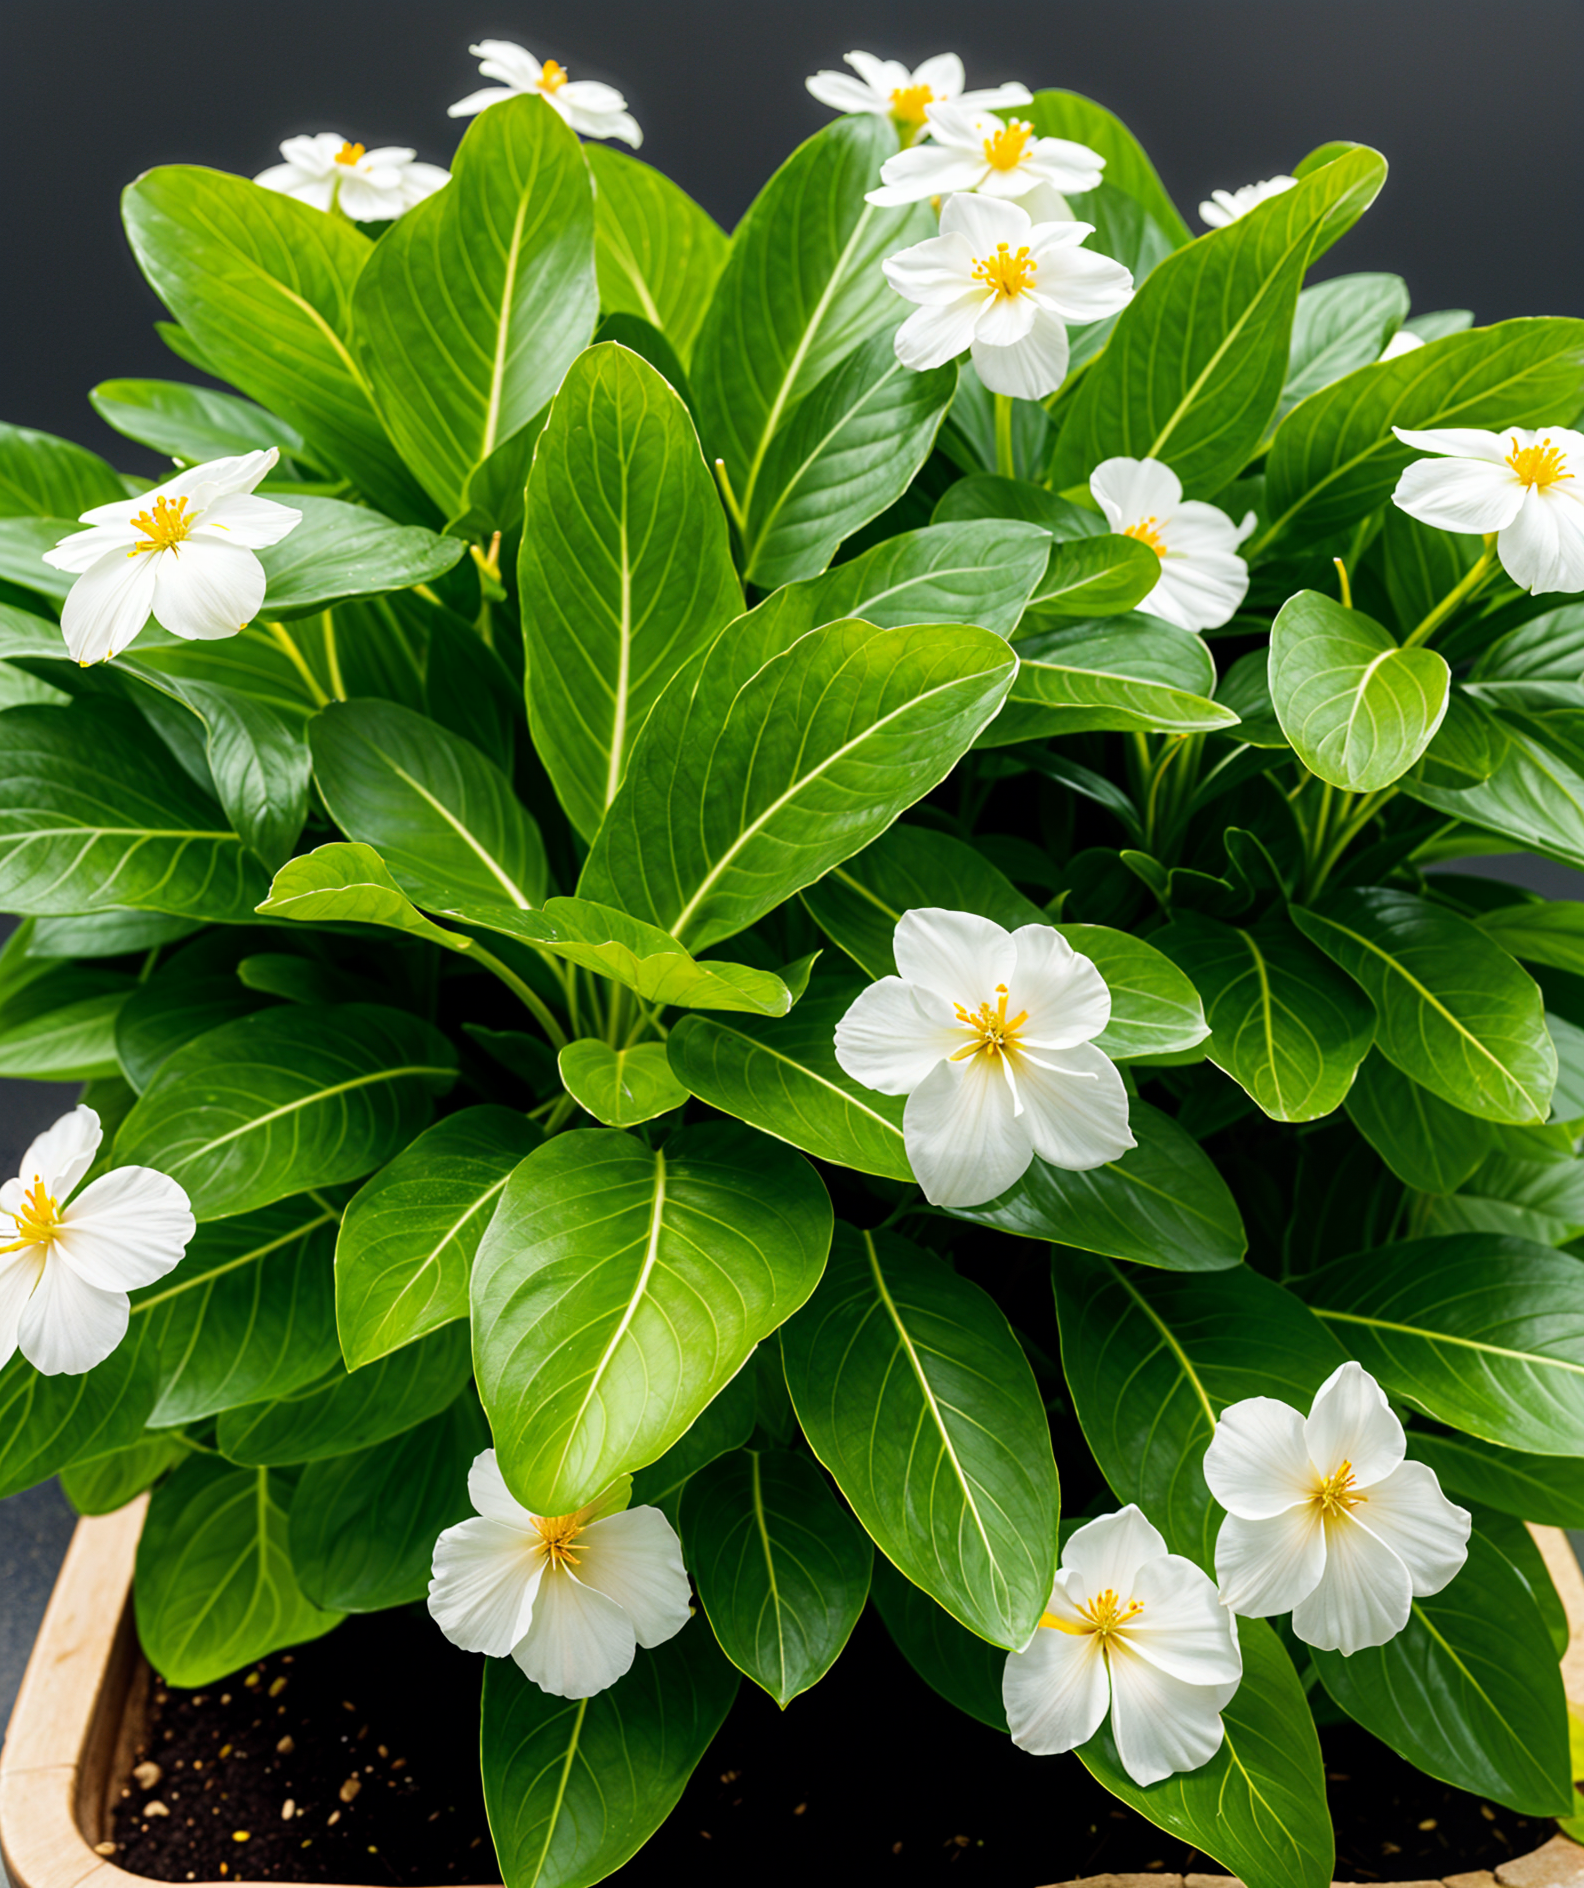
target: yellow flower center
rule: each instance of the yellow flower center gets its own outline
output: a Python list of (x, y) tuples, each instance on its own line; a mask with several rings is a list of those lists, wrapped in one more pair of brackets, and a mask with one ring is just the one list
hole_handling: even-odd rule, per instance
[(0, 1250), (14, 1252), (31, 1245), (49, 1246), (60, 1223), (60, 1210), (56, 1201), (48, 1192), (41, 1177), (35, 1174), (33, 1185), (26, 1193), (22, 1204), (13, 1215), (16, 1240)]
[(1062, 1620), (1049, 1612), (1043, 1613), (1039, 1625), (1075, 1636), (1098, 1636), (1103, 1644), (1134, 1619), (1145, 1608), (1142, 1601), (1132, 1600), (1124, 1606), (1114, 1589), (1108, 1588), (1076, 1608), (1085, 1624), (1077, 1624)]
[(1156, 529), (1158, 519), (1153, 515), (1126, 528), (1122, 534), (1146, 545), (1162, 559), (1167, 553), (1167, 548), (1164, 540)]
[(893, 117), (905, 124), (917, 126), (925, 122), (925, 107), (936, 99), (932, 87), (926, 84), (916, 84), (894, 89), (890, 95), (890, 104)]
[(1037, 274), (1037, 266), (1026, 244), (1013, 253), (1007, 242), (1001, 242), (993, 254), (975, 260), (973, 278), (985, 282), (999, 296), (1015, 298), (1025, 292)]
[(1023, 160), (1026, 148), (1033, 136), (1033, 128), (1031, 123), (1014, 119), (983, 140), (983, 149), (986, 162), (995, 170), (1010, 171), (1018, 167)]
[(366, 148), (362, 143), (344, 142), (333, 160), (337, 165), (354, 166), (366, 155)]
[(554, 58), (544, 62), (538, 87), (541, 92), (549, 94), (557, 91), (567, 83), (569, 74)]
[(133, 556), (150, 551), (160, 551), (172, 547), (189, 536), (197, 517), (186, 513), (188, 500), (184, 495), (173, 502), (163, 496), (155, 499), (152, 513), (146, 510), (133, 517), (130, 525), (147, 540), (133, 546), (126, 555)]
[(534, 1517), (534, 1526), (541, 1539), (543, 1551), (552, 1569), (558, 1565), (577, 1566), (580, 1556), (571, 1551), (571, 1545), (582, 1529), (583, 1510), (576, 1513), (554, 1517)]
[(1028, 1019), (1026, 1010), (1009, 1019), (1007, 1015), (1009, 996), (1007, 985), (996, 985), (997, 1004), (993, 1010), (988, 1001), (982, 1002), (974, 1012), (959, 1004), (954, 1006), (957, 1017), (970, 1036), (971, 1040), (948, 1059), (956, 1062), (984, 1053), (994, 1058), (1018, 1048), (1016, 1031)]
[(1561, 449), (1552, 445), (1548, 439), (1521, 449), (1514, 438), (1507, 461), (1525, 487), (1544, 489), (1557, 482), (1571, 479), (1574, 475), (1565, 470), (1566, 460)]
[(1356, 1478), (1350, 1461), (1345, 1459), (1334, 1473), (1319, 1480), (1310, 1499), (1320, 1510), (1323, 1519), (1345, 1518), (1352, 1508), (1367, 1499), (1364, 1495), (1351, 1492)]

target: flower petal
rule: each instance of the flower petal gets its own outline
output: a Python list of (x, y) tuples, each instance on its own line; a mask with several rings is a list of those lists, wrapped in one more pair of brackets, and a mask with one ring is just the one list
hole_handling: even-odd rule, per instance
[[(927, 58), (908, 77), (907, 83), (916, 86), (927, 86), (935, 99), (962, 101), (966, 75), (960, 55), (948, 52)], [(1013, 85), (994, 88), (998, 91), (1011, 91), (1023, 94), (1019, 99), (1007, 100), (1008, 104), (1029, 102), (1024, 86)], [(973, 94), (974, 98), (987, 97), (991, 94)]]
[(532, 1553), (520, 1530), (487, 1518), (471, 1518), (443, 1531), (435, 1543), (427, 1608), (449, 1640), (464, 1650), (500, 1657), (508, 1655), (528, 1631), (546, 1563), (543, 1553)]
[(1216, 1501), (1230, 1513), (1252, 1520), (1268, 1519), (1314, 1497), (1316, 1476), (1306, 1443), (1304, 1417), (1288, 1403), (1264, 1396), (1245, 1399), (1227, 1407), (1220, 1416), (1202, 1462), (1205, 1480)]
[(955, 95), (954, 102), (964, 110), (975, 113), (997, 112), (1033, 104), (1033, 96), (1024, 84), (1013, 81), (995, 87), (961, 91)]
[(638, 1644), (648, 1649), (673, 1637), (691, 1618), (691, 1590), (677, 1535), (659, 1508), (641, 1505), (588, 1524), (573, 1544), (578, 1557), (577, 1577), (586, 1586), (599, 1591), (622, 1607), (632, 1621)]
[(1307, 1502), (1266, 1518), (1248, 1519), (1232, 1513), (1222, 1524), (1216, 1541), (1215, 1564), (1223, 1604), (1232, 1611), (1251, 1617), (1264, 1617), (1290, 1610), (1312, 1593), (1326, 1570), (1327, 1538), (1317, 1503)]
[[(104, 1135), (98, 1112), (85, 1104), (79, 1104), (30, 1142), (18, 1170), (25, 1189), (37, 1178), (43, 1180), (47, 1192), (62, 1204), (91, 1165)], [(0, 1201), (6, 1211), (14, 1210), (0, 1192)]]
[(996, 1197), (1019, 1179), (1033, 1158), (1032, 1143), (1014, 1112), (1013, 1096), (1000, 1070), (985, 1055), (976, 1055), (966, 1063), (941, 1062), (910, 1095), (904, 1114), (904, 1140), (907, 1157), (927, 1198), (934, 1204), (951, 1207), (978, 1205)]
[(1321, 1650), (1338, 1650), (1348, 1656), (1361, 1649), (1386, 1643), (1407, 1625), (1412, 1605), (1412, 1580), (1402, 1559), (1366, 1526), (1349, 1518), (1326, 1523), (1326, 1558), (1323, 1576), (1313, 1591), (1293, 1607), (1292, 1627), (1297, 1637)]
[(1236, 1680), (1242, 1673), (1241, 1655), (1236, 1641), (1232, 1614), (1223, 1606), (1214, 1581), (1191, 1560), (1170, 1554), (1143, 1564), (1135, 1575), (1130, 1598), (1143, 1608), (1124, 1628), (1125, 1643), (1159, 1670), (1191, 1686), (1217, 1686)]
[(982, 154), (971, 153), (943, 144), (917, 144), (887, 159), (881, 167), (882, 186), (866, 193), (866, 202), (881, 207), (896, 207), (955, 192), (973, 191), (986, 168)]
[(1068, 1537), (1061, 1552), (1061, 1568), (1075, 1577), (1086, 1599), (1110, 1588), (1125, 1602), (1132, 1596), (1134, 1582), (1142, 1566), (1167, 1556), (1166, 1540), (1135, 1504), (1128, 1504), (1119, 1510), (1083, 1524)]
[(967, 294), (983, 295), (985, 288), (974, 279), (974, 259), (966, 239), (960, 232), (929, 238), (887, 257), (881, 266), (891, 286), (912, 303), (922, 306), (945, 306), (957, 303)]
[(518, 95), (519, 88), (495, 86), (483, 88), (467, 96), (448, 107), (447, 115), (454, 118), (473, 115), (492, 105)]
[(0, 1368), (16, 1353), (21, 1316), (38, 1280), (40, 1269), (40, 1248), (29, 1247), (17, 1252), (0, 1254)]
[(1040, 1628), (1025, 1651), (1009, 1654), (1003, 1673), (1002, 1695), (1013, 1742), (1034, 1755), (1060, 1754), (1088, 1741), (1104, 1721), (1110, 1698), (1107, 1670), (1097, 1634), (1070, 1634), (1053, 1628)]
[(551, 1695), (570, 1698), (590, 1697), (616, 1683), (633, 1664), (637, 1642), (633, 1621), (620, 1605), (562, 1568), (542, 1579), (529, 1629), (510, 1654), (527, 1677)]
[(1036, 304), (1026, 295), (1009, 296), (997, 293), (982, 306), (975, 325), (973, 339), (977, 344), (1002, 349), (1016, 345), (1025, 339), (1034, 325), (1038, 312)]
[(24, 1356), (44, 1375), (83, 1374), (105, 1360), (123, 1340), (129, 1322), (129, 1301), (124, 1292), (98, 1290), (85, 1282), (52, 1252), (46, 1259), (37, 1286), (23, 1308), (17, 1326), (18, 1345)]
[(965, 296), (950, 306), (918, 308), (898, 329), (894, 344), (898, 360), (911, 371), (924, 371), (944, 364), (971, 346), (979, 314), (989, 296), (989, 290)]
[(525, 1531), (533, 1529), (534, 1516), (511, 1492), (504, 1481), (495, 1450), (489, 1447), (477, 1455), (469, 1470), (468, 1483), (469, 1498), (479, 1514), (493, 1521)]
[(1037, 1047), (1063, 1049), (1099, 1035), (1110, 1021), (1112, 1002), (1110, 990), (1092, 961), (1076, 951), (1059, 931), (1047, 924), (1029, 924), (1011, 933), (1017, 956), (1011, 986), (1015, 1009), (1028, 1011), (1028, 1022), (1019, 1033)]
[(247, 492), (224, 492), (205, 509), (198, 531), (225, 530), (222, 542), (255, 551), (282, 541), (302, 520), (301, 510)]
[(165, 552), (131, 555), (119, 548), (109, 551), (77, 579), (62, 606), (61, 627), (70, 656), (82, 665), (112, 658), (128, 646), (149, 621), (156, 587), (156, 565)]
[(1207, 554), (1233, 555), (1246, 532), (1224, 511), (1203, 501), (1185, 500), (1169, 510), (1169, 528), (1165, 533), (1169, 554), (1197, 557)]
[(1088, 486), (1114, 529), (1123, 530), (1144, 520), (1169, 518), (1183, 500), (1181, 482), (1165, 463), (1152, 458), (1142, 460), (1116, 456), (1099, 464), (1091, 475)]
[(1117, 1159), (1137, 1144), (1129, 1126), (1129, 1102), (1126, 1087), (1113, 1062), (1092, 1043), (1082, 1042), (1049, 1054), (1020, 1051), (1014, 1055), (1014, 1071), (1023, 1108), (1022, 1123), (1036, 1154), (1050, 1164), (1071, 1171), (1085, 1171)]
[(805, 80), (806, 89), (817, 101), (838, 112), (888, 115), (889, 101), (849, 74), (824, 69)]
[(1106, 159), (1090, 148), (1074, 141), (1057, 137), (1037, 138), (1025, 159), (1025, 166), (1033, 176), (1061, 191), (1082, 193), (1100, 187)]
[(869, 1088), (888, 1095), (909, 1095), (940, 1062), (965, 1045), (966, 1037), (945, 999), (896, 977), (886, 977), (862, 991), (836, 1026), (835, 1057), (845, 1072)]
[(1221, 627), (1233, 617), (1248, 591), (1249, 575), (1247, 563), (1233, 552), (1196, 551), (1180, 554), (1168, 546), (1167, 555), (1161, 559), (1160, 578), (1137, 608), (1191, 633)]
[(1469, 534), (1500, 530), (1512, 521), (1522, 505), (1526, 490), (1510, 467), (1469, 459), (1423, 459), (1405, 468), (1392, 495), (1394, 503), (1410, 516), (1431, 527)]
[(1305, 1427), (1305, 1440), (1310, 1460), (1324, 1477), (1337, 1471), (1344, 1460), (1350, 1464), (1355, 1484), (1364, 1489), (1388, 1476), (1405, 1458), (1405, 1433), (1377, 1381), (1352, 1359), (1333, 1372), (1316, 1394)]
[(900, 977), (946, 999), (948, 1003), (974, 1008), (992, 997), (999, 984), (1008, 984), (1016, 969), (1017, 947), (1005, 928), (979, 915), (934, 907), (906, 910), (896, 926), (893, 949)]
[(1185, 1683), (1137, 1654), (1129, 1640), (1112, 1644), (1109, 1655), (1112, 1696), (1111, 1725), (1121, 1763), (1135, 1783), (1145, 1787), (1174, 1774), (1198, 1769), (1220, 1749), (1224, 1733), (1219, 1711), (1225, 1696), (1222, 1687)]
[(1507, 464), (1512, 428), (1500, 433), (1468, 428), (1421, 430), (1406, 429), (1393, 426), (1392, 431), (1401, 443), (1419, 451), (1502, 465)]
[(1416, 1598), (1440, 1592), (1457, 1575), (1466, 1560), (1472, 1518), (1468, 1511), (1447, 1499), (1433, 1470), (1420, 1462), (1405, 1460), (1389, 1476), (1369, 1487), (1363, 1506), (1355, 1512), (1370, 1532), (1387, 1545), (1407, 1567)]
[(251, 551), (203, 537), (192, 537), (149, 560), (158, 562), (152, 608), (156, 619), (169, 632), (188, 639), (213, 640), (236, 634), (256, 616), (264, 600), (266, 579), (263, 567)]
[(1499, 535), (1497, 548), (1503, 567), (1514, 582), (1534, 594), (1558, 591), (1572, 592), (1584, 589), (1584, 504), (1558, 487), (1530, 489), (1515, 519)]
[(975, 369), (987, 390), (1017, 398), (1039, 400), (1058, 389), (1065, 378), (1069, 359), (1069, 344), (1065, 324), (1060, 318), (1036, 303), (1035, 318), (1025, 339), (999, 349), (976, 340), (971, 351)]
[(906, 66), (895, 60), (885, 60), (864, 51), (854, 51), (843, 55), (845, 62), (851, 66), (866, 86), (883, 101), (888, 111), (891, 92), (913, 84), (913, 77)]
[(1002, 241), (1014, 249), (1027, 242), (1033, 226), (1024, 210), (1014, 204), (975, 194), (960, 194), (950, 198), (943, 206), (940, 226), (943, 235), (960, 235), (965, 238), (972, 257), (979, 258), (993, 254)]
[(65, 1208), (53, 1248), (79, 1277), (99, 1290), (125, 1292), (148, 1284), (170, 1272), (180, 1262), (197, 1226), (185, 1191), (172, 1179), (154, 1169), (130, 1165), (99, 1177)]
[(1131, 272), (1118, 261), (1075, 244), (1066, 243), (1057, 248), (1046, 244), (1034, 285), (1037, 297), (1067, 322), (1086, 323), (1105, 318), (1125, 308), (1132, 298), (1134, 286)]

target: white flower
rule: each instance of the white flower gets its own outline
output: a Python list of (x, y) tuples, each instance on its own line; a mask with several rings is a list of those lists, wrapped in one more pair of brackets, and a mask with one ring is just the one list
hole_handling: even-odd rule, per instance
[(1003, 1677), (1003, 1700), (1014, 1743), (1036, 1755), (1060, 1754), (1089, 1741), (1109, 1711), (1118, 1754), (1130, 1777), (1142, 1787), (1205, 1764), (1224, 1739), (1220, 1713), (1236, 1691), (1243, 1671), (1234, 1618), (1219, 1601), (1214, 1583), (1194, 1562), (1167, 1552), (1165, 1540), (1135, 1505), (1078, 1527), (1064, 1547), (1049, 1606), (1028, 1648), (1008, 1656)]
[(332, 132), (288, 138), (279, 146), (285, 162), (266, 169), (253, 180), (262, 187), (284, 194), (326, 212), (338, 207), (348, 216), (359, 221), (389, 220), (399, 216), (448, 182), (450, 173), (441, 167), (417, 162), (413, 148), (385, 147), (369, 150)]
[(1021, 198), (1041, 184), (1057, 192), (1094, 190), (1100, 183), (1105, 159), (1087, 147), (1066, 139), (1037, 137), (1028, 121), (1001, 119), (964, 110), (957, 106), (932, 104), (925, 108), (926, 125), (934, 141), (914, 144), (885, 161), (881, 170), (882, 186), (867, 193), (867, 202), (884, 207), (899, 206), (957, 192), (977, 192), (1002, 199)]
[(1209, 228), (1226, 227), (1247, 214), (1261, 203), (1294, 187), (1298, 180), (1294, 177), (1283, 174), (1229, 191), (1219, 189), (1212, 191), (1210, 200), (1200, 202), (1198, 215)]
[(911, 72), (901, 63), (854, 51), (843, 56), (859, 77), (825, 69), (806, 80), (806, 88), (816, 100), (839, 112), (893, 117), (905, 134), (928, 135), (926, 108), (935, 103), (952, 102), (969, 112), (984, 112), (1032, 104), (1032, 95), (1025, 86), (1014, 81), (984, 90), (964, 91), (965, 75), (961, 59), (952, 53), (935, 56)]
[(1378, 358), (1379, 362), (1384, 362), (1398, 358), (1425, 345), (1423, 338), (1412, 330), (1404, 328), (1398, 330), (1391, 338)]
[(599, 139), (618, 138), (636, 150), (642, 142), (641, 130), (626, 108), (625, 96), (614, 88), (598, 81), (571, 80), (565, 68), (553, 59), (540, 64), (528, 51), (510, 41), (484, 40), (468, 48), (480, 61), (481, 76), (501, 82), (473, 93), (447, 108), (449, 117), (471, 116), (492, 105), (519, 94), (536, 94), (545, 100), (578, 135)]
[(638, 1644), (650, 1649), (678, 1633), (691, 1616), (690, 1590), (677, 1535), (656, 1507), (626, 1508), (631, 1482), (627, 1475), (574, 1514), (552, 1517), (533, 1516), (507, 1489), (492, 1448), (476, 1457), (469, 1476), (469, 1495), (479, 1516), (445, 1530), (436, 1541), (428, 1606), (446, 1636), (465, 1650), (514, 1659), (526, 1676), (548, 1693), (566, 1698), (587, 1698), (617, 1682), (632, 1665)]
[(900, 975), (883, 978), (861, 993), (836, 1026), (835, 1054), (845, 1073), (879, 1093), (908, 1096), (903, 1122), (907, 1156), (927, 1197), (938, 1206), (968, 1207), (992, 1200), (1020, 1179), (1035, 1155), (1058, 1167), (1082, 1171), (1116, 1159), (1135, 1143), (1128, 1127), (1128, 1097), (1117, 1068), (1091, 1041), (1110, 1021), (1111, 994), (1095, 966), (1049, 925), (1029, 924), (1010, 934), (988, 918), (927, 907), (905, 912), (895, 929), (894, 952)]
[(894, 349), (902, 364), (916, 371), (935, 368), (969, 348), (980, 379), (991, 392), (1038, 400), (1058, 388), (1065, 377), (1069, 355), (1066, 322), (1087, 323), (1117, 312), (1132, 298), (1132, 277), (1123, 265), (1080, 246), (1094, 226), (1072, 221), (1034, 224), (1019, 205), (971, 195), (955, 195), (946, 200), (939, 234), (888, 257), (882, 266), (893, 288), (919, 308), (897, 330)]
[(1496, 551), (1509, 578), (1531, 594), (1584, 590), (1584, 434), (1560, 426), (1534, 431), (1514, 427), (1495, 433), (1467, 428), (1417, 432), (1393, 427), (1401, 443), (1441, 457), (1419, 461), (1405, 469), (1393, 495), (1394, 502), (1416, 520), (1439, 529), (1468, 534), (1497, 534)]
[(104, 1174), (68, 1205), (70, 1194), (92, 1163), (103, 1136), (99, 1116), (92, 1108), (80, 1105), (34, 1139), (23, 1158), (20, 1176), (0, 1186), (0, 1239), (10, 1218), (11, 1239), (0, 1248), (0, 1366), (18, 1350), (43, 1375), (82, 1374), (106, 1359), (121, 1342), (129, 1322), (129, 1290), (152, 1283), (177, 1266), (196, 1227), (186, 1193), (174, 1180), (150, 1168), (129, 1166)]
[(1144, 542), (1160, 559), (1160, 580), (1137, 607), (1188, 632), (1220, 627), (1234, 615), (1249, 587), (1248, 565), (1235, 551), (1256, 525), (1252, 510), (1237, 525), (1220, 509), (1201, 501), (1183, 501), (1181, 482), (1164, 462), (1117, 457), (1103, 462), (1090, 477), (1090, 489), (1105, 514), (1112, 531)]
[(1405, 1458), (1405, 1434), (1377, 1382), (1353, 1360), (1338, 1368), (1316, 1394), (1307, 1420), (1282, 1401), (1258, 1396), (1224, 1410), (1203, 1461), (1207, 1484), (1228, 1515), (1218, 1535), (1215, 1560), (1224, 1605), (1247, 1616), (1266, 1616), (1291, 1611), (1294, 1634), (1311, 1645), (1348, 1654), (1386, 1643), (1408, 1624), (1412, 1599), (1440, 1592), (1465, 1561), (1472, 1517), (1445, 1497), (1431, 1468)]
[(266, 574), (254, 551), (282, 540), (302, 519), (298, 510), (252, 494), (280, 456), (274, 448), (191, 467), (141, 497), (102, 505), (80, 515), (91, 528), (62, 539), (42, 560), (58, 569), (79, 574), (64, 603), (61, 624), (70, 655), (83, 665), (115, 656), (133, 640), (152, 614), (166, 630), (188, 639), (219, 639), (243, 629), (263, 604)]

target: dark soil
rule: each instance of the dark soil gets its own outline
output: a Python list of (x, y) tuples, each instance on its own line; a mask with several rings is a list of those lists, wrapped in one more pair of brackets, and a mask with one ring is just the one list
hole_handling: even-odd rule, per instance
[[(749, 1682), (666, 1826), (613, 1880), (639, 1888), (684, 1880), (693, 1888), (751, 1880), (760, 1888), (820, 1878), (909, 1883), (978, 1881), (1019, 1888), (1111, 1871), (1220, 1872), (1216, 1863), (1115, 1803), (1073, 1758), (1033, 1759), (937, 1698), (900, 1658), (872, 1610), (862, 1620), (836, 1674), (782, 1712)], [(490, 1882), (496, 1875), (478, 1784), (474, 1727), (482, 1661), (451, 1649), (420, 1609), (351, 1620), (326, 1639), (268, 1659), (196, 1694), (155, 1683), (137, 1759), (158, 1762), (162, 1777), (148, 1790), (128, 1778), (115, 1824), (118, 1866), (166, 1881), (268, 1879), (399, 1886)], [(1413, 1880), (1498, 1864), (1537, 1847), (1555, 1828), (1426, 1779), (1360, 1729), (1347, 1723), (1322, 1732), (1338, 1841), (1338, 1876), (1365, 1881)]]

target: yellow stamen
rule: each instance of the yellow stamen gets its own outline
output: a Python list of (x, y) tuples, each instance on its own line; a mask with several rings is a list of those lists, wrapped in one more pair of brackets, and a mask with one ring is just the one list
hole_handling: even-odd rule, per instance
[(926, 84), (917, 84), (894, 89), (890, 95), (890, 104), (893, 117), (905, 124), (917, 126), (925, 122), (925, 107), (936, 99), (932, 87)]
[(189, 536), (197, 517), (186, 514), (188, 499), (184, 496), (172, 501), (162, 496), (154, 501), (152, 514), (146, 510), (133, 517), (130, 525), (148, 541), (133, 546), (127, 553), (128, 557), (151, 551), (159, 551), (172, 547)]
[(1013, 170), (1022, 162), (1026, 147), (1034, 135), (1031, 122), (1013, 120), (982, 141), (985, 160), (992, 168), (1003, 171)]
[(1352, 1508), (1368, 1498), (1360, 1494), (1352, 1493), (1355, 1477), (1351, 1462), (1346, 1459), (1332, 1475), (1320, 1479), (1311, 1498), (1312, 1502), (1319, 1507), (1324, 1519), (1345, 1517)]
[(571, 1545), (581, 1530), (583, 1509), (575, 1513), (554, 1517), (534, 1517), (534, 1526), (541, 1538), (542, 1548), (552, 1568), (559, 1564), (575, 1566), (579, 1563), (579, 1556), (571, 1551)]
[(538, 87), (541, 92), (554, 93), (567, 83), (569, 74), (554, 58), (544, 62)]
[(975, 261), (973, 276), (989, 285), (999, 295), (1014, 299), (1028, 288), (1037, 273), (1037, 266), (1026, 244), (1013, 253), (1007, 242), (1001, 242), (993, 254)]
[(997, 1004), (993, 1012), (988, 1001), (982, 1002), (974, 1012), (960, 1004), (954, 1005), (956, 1015), (973, 1039), (949, 1057), (951, 1061), (965, 1060), (983, 1052), (994, 1057), (1017, 1050), (1018, 1044), (1016, 1032), (1027, 1019), (1027, 1012), (1023, 1011), (1009, 1019), (1007, 1013), (1010, 998), (1006, 985), (996, 985)]
[(49, 1193), (41, 1177), (35, 1174), (33, 1185), (24, 1196), (23, 1204), (12, 1215), (17, 1236), (14, 1242), (0, 1249), (4, 1252), (15, 1252), (31, 1245), (49, 1246), (61, 1221), (58, 1203)]
[(1168, 553), (1164, 540), (1155, 528), (1158, 522), (1156, 516), (1150, 516), (1126, 528), (1122, 534), (1144, 544), (1162, 558)]
[(1564, 453), (1545, 439), (1532, 446), (1520, 448), (1515, 437), (1507, 461), (1525, 487), (1544, 489), (1557, 482), (1572, 479), (1574, 475), (1565, 470), (1566, 460)]
[(366, 148), (362, 143), (344, 142), (332, 161), (337, 164), (354, 167), (366, 153)]
[(1137, 1617), (1144, 1607), (1143, 1601), (1133, 1600), (1123, 1606), (1115, 1590), (1108, 1588), (1076, 1608), (1084, 1624), (1065, 1621), (1048, 1612), (1041, 1615), (1040, 1626), (1060, 1631), (1073, 1636), (1098, 1636), (1103, 1643)]

